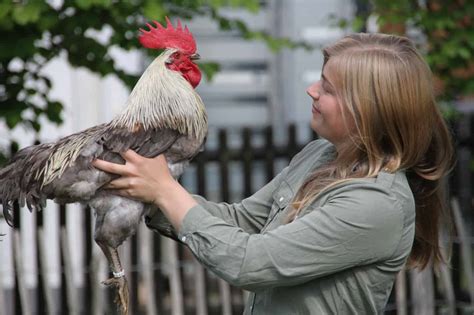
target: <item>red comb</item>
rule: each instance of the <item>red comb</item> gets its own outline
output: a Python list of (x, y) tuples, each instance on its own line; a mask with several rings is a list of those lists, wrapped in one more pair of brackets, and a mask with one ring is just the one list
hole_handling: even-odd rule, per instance
[(196, 51), (196, 43), (191, 33), (185, 25), (184, 30), (179, 19), (175, 29), (167, 16), (166, 18), (167, 26), (163, 27), (159, 22), (153, 21), (156, 26), (156, 28), (151, 25), (152, 24), (147, 23), (149, 30), (140, 29), (141, 33), (139, 37), (139, 40), (142, 45), (147, 48), (157, 49), (174, 48), (178, 49), (185, 53), (194, 54)]

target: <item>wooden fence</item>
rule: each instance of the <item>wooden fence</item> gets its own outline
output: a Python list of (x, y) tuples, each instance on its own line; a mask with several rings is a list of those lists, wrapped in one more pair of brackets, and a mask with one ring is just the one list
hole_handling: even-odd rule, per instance
[[(0, 219), (0, 232), (7, 233), (0, 245), (0, 315), (23, 314), (116, 314), (112, 291), (99, 284), (108, 277), (108, 267), (102, 253), (93, 241), (93, 215), (89, 209), (76, 205), (58, 206), (49, 202), (44, 212), (30, 214), (23, 208), (15, 218), (15, 229), (11, 229)], [(187, 248), (153, 233), (142, 224), (137, 234), (123, 244), (120, 251), (129, 282), (131, 297), (131, 314), (242, 314), (246, 292), (229, 286), (201, 267)], [(456, 227), (451, 265), (442, 267), (436, 276), (431, 268), (421, 273), (414, 271), (404, 271), (400, 273), (388, 304), (386, 314), (434, 314), (474, 314), (474, 278), (472, 274), (472, 224), (467, 225), (462, 219), (471, 208), (473, 199), (472, 186), (462, 187), (472, 179), (473, 173), (463, 161), (459, 162), (451, 181), (452, 191), (451, 198)], [(217, 149), (204, 151), (196, 157), (182, 181), (189, 190), (214, 200), (232, 201), (250, 195), (263, 183), (271, 179), (292, 156), (301, 149), (294, 126), (289, 126), (287, 143), (275, 145), (271, 128), (257, 130), (243, 129), (238, 136), (238, 146), (229, 144), (228, 130), (219, 130)], [(474, 152), (473, 137), (469, 132), (466, 137), (458, 137), (458, 151)], [(262, 139), (259, 144), (253, 143), (256, 138)]]

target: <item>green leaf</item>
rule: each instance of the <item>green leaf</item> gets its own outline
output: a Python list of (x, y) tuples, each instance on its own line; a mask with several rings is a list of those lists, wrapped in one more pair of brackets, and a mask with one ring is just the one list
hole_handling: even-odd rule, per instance
[(26, 58), (34, 54), (35, 50), (34, 44), (35, 36), (30, 36), (24, 35), (26, 36), (12, 37), (3, 38), (5, 40), (0, 42), (0, 60), (9, 58), (13, 59), (13, 57)]
[(6, 122), (9, 129), (13, 129), (16, 125), (22, 121), (21, 112), (11, 112), (4, 118), (6, 118)]
[(6, 153), (8, 152), (0, 152), (0, 166), (2, 166), (6, 164), (7, 163), (9, 154)]
[(208, 62), (204, 63), (200, 63), (199, 66), (200, 70), (204, 73), (205, 76), (208, 81), (212, 81), (213, 77), (216, 73), (220, 71), (220, 66), (218, 63), (212, 62)]
[(469, 51), (470, 50), (464, 47), (460, 47), (458, 53), (463, 59), (468, 60), (469, 60), (471, 56), (471, 52)]
[(148, 0), (145, 3), (143, 10), (145, 17), (146, 17), (151, 20), (156, 20), (160, 21), (164, 20), (164, 19), (167, 14), (167, 12), (159, 1)]
[(93, 0), (75, 0), (75, 2), (79, 8), (84, 9), (89, 9), (92, 5), (93, 4)]
[(223, 0), (209, 0), (209, 5), (214, 8), (217, 9), (221, 8), (224, 4), (225, 4)]
[(0, 20), (4, 19), (9, 13), (10, 12), (12, 8), (12, 4), (7, 1), (5, 2), (7, 3), (0, 3)]
[(23, 4), (16, 5), (13, 9), (13, 18), (18, 24), (23, 25), (33, 22), (35, 22), (40, 18), (41, 12), (45, 7), (45, 3), (41, 1), (30, 1)]
[(47, 105), (46, 110), (46, 114), (49, 120), (51, 121), (59, 124), (60, 123), (63, 121), (61, 117), (61, 112), (63, 108), (62, 104), (58, 102), (49, 102)]
[(230, 30), (232, 29), (230, 21), (227, 19), (222, 18), (222, 19), (219, 20), (219, 28), (222, 30)]
[(243, 2), (242, 0), (240, 4), (244, 6), (247, 10), (253, 13), (258, 13), (258, 12), (260, 9), (260, 1), (254, 0), (244, 0)]
[(48, 12), (47, 14), (43, 14), (42, 18), (38, 21), (38, 25), (39, 27), (42, 31), (46, 31), (51, 29), (59, 22), (58, 19), (58, 15), (53, 12)]
[(112, 0), (75, 0), (75, 2), (79, 8), (87, 10), (94, 6), (107, 8), (111, 6), (112, 4)]
[(366, 19), (365, 17), (361, 17), (359, 16), (354, 19), (352, 23), (352, 27), (353, 31), (358, 32), (359, 32), (365, 27), (366, 23)]
[(36, 131), (34, 132), (39, 132), (41, 130), (41, 126), (37, 120), (26, 120), (26, 124), (27, 123)]

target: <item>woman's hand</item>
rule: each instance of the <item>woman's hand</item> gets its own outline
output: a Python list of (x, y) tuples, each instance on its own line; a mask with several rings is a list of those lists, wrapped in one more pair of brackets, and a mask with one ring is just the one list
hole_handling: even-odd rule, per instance
[(162, 155), (151, 159), (143, 157), (131, 150), (121, 154), (126, 163), (124, 165), (109, 162), (97, 159), (92, 164), (98, 169), (122, 176), (108, 183), (104, 188), (114, 190), (116, 194), (145, 202), (153, 203), (162, 210), (165, 215), (176, 229), (180, 229), (181, 223), (188, 210), (197, 204), (190, 194), (173, 178), (169, 170), (165, 157)]
[(92, 164), (97, 168), (110, 173), (116, 174), (122, 176), (108, 183), (104, 188), (109, 189), (113, 189), (116, 194), (146, 202), (158, 204), (162, 195), (175, 184), (178, 184), (171, 175), (165, 158), (163, 155), (150, 159), (139, 155), (131, 149), (120, 155), (126, 160), (124, 165), (109, 162), (97, 159)]

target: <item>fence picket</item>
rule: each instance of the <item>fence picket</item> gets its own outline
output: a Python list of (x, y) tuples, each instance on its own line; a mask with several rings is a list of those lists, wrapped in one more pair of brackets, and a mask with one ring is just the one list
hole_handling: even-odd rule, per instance
[(153, 236), (151, 231), (141, 224), (138, 230), (138, 238), (140, 246), (139, 261), (138, 266), (141, 270), (140, 275), (137, 279), (144, 283), (139, 287), (138, 296), (143, 298), (138, 298), (138, 305), (145, 305), (146, 314), (151, 315), (157, 315), (156, 298), (156, 293), (153, 276), (153, 248), (152, 244)]
[(168, 258), (169, 266), (168, 265), (169, 273), (170, 288), (171, 302), (171, 310), (172, 315), (184, 315), (183, 298), (182, 291), (181, 278), (179, 264), (178, 254), (177, 243), (167, 238), (163, 238), (163, 241), (166, 245), (166, 254)]
[(434, 300), (435, 296), (434, 292), (433, 273), (431, 263), (427, 268), (421, 271), (415, 270), (417, 269), (410, 270), (411, 290), (411, 299), (413, 306), (412, 313), (418, 315), (430, 315), (435, 314), (435, 302)]
[(39, 285), (42, 289), (37, 291), (44, 293), (45, 299), (45, 308), (49, 314), (54, 314), (56, 311), (54, 307), (52, 292), (53, 287), (48, 285), (48, 278), (47, 280), (48, 272), (48, 267), (47, 260), (48, 260), (44, 241), (44, 237), (43, 228), (39, 227), (37, 231), (38, 245), (38, 254), (40, 270), (39, 274), (41, 274)]
[(74, 275), (71, 256), (72, 257), (68, 240), (68, 232), (66, 228), (62, 226), (61, 231), (61, 246), (63, 255), (64, 267), (64, 271), (66, 282), (65, 284), (67, 297), (66, 295), (68, 310), (73, 314), (79, 314), (79, 302), (77, 299), (76, 288), (74, 285)]
[(23, 267), (22, 250), (20, 232), (18, 231), (14, 231), (14, 244), (15, 266), (17, 271), (19, 271), (17, 274), (18, 278), (18, 282), (17, 284), (20, 297), (21, 309), (24, 314), (33, 314), (32, 300), (34, 300), (30, 297), (30, 293), (27, 287), (25, 279), (25, 275)]
[[(108, 306), (106, 302), (107, 293), (106, 288), (102, 285), (102, 281), (106, 280), (108, 277), (108, 267), (106, 261), (106, 259), (98, 246), (91, 246), (91, 260), (90, 267), (89, 271), (91, 279), (91, 294), (92, 314), (96, 315), (100, 315), (108, 312)], [(91, 224), (89, 234), (90, 239), (93, 239), (94, 232), (94, 228)], [(91, 215), (93, 213), (93, 209), (88, 209), (88, 211)]]
[[(4, 292), (3, 287), (1, 291), (0, 289), (0, 305), (7, 307), (9, 305), (5, 303), (6, 300), (4, 296)], [(3, 308), (0, 308), (0, 315), (9, 315), (8, 310)]]
[(461, 251), (462, 270), (465, 274), (465, 278), (467, 283), (470, 300), (470, 304), (474, 311), (474, 282), (472, 254), (470, 239), (468, 234), (462, 217), (459, 203), (456, 198), (452, 198), (451, 203), (452, 210), (453, 214), (454, 223), (456, 228), (457, 235), (460, 243)]
[(38, 256), (36, 232), (36, 221), (37, 213), (35, 212), (30, 213), (27, 208), (24, 207), (20, 209), (21, 225), (20, 233), (21, 237), (18, 238), (19, 246), (21, 250), (21, 260), (20, 269), (23, 273), (23, 290), (26, 291), (21, 304), (28, 303), (28, 310), (35, 313), (38, 312), (38, 292), (37, 294), (38, 286)]
[(193, 265), (195, 277), (195, 289), (196, 311), (196, 315), (208, 315), (207, 308), (206, 290), (205, 281), (205, 271), (201, 264), (197, 260), (193, 260)]
[(446, 311), (448, 315), (456, 315), (456, 302), (455, 295), (451, 275), (451, 271), (448, 266), (444, 263), (440, 263), (439, 270), (439, 274), (441, 282), (441, 287), (443, 288), (445, 299), (447, 304), (446, 306), (447, 310)]
[(232, 313), (231, 291), (229, 284), (223, 280), (219, 278), (218, 281), (219, 293), (221, 301), (222, 309), (222, 315), (231, 315)]
[(396, 301), (397, 315), (407, 315), (407, 294), (406, 275), (406, 271), (407, 270), (403, 269), (397, 274), (395, 285), (396, 293), (395, 291), (396, 297)]
[[(3, 303), (4, 307), (0, 307), (0, 315), (11, 315), (15, 314), (15, 273), (16, 275), (14, 264), (14, 252), (13, 245), (14, 247), (13, 236), (14, 230), (9, 228), (4, 220), (0, 218), (0, 231), (5, 233), (6, 235), (1, 237), (0, 246), (1, 259), (2, 259), (0, 266), (0, 289)], [(8, 234), (7, 231), (11, 231)]]

